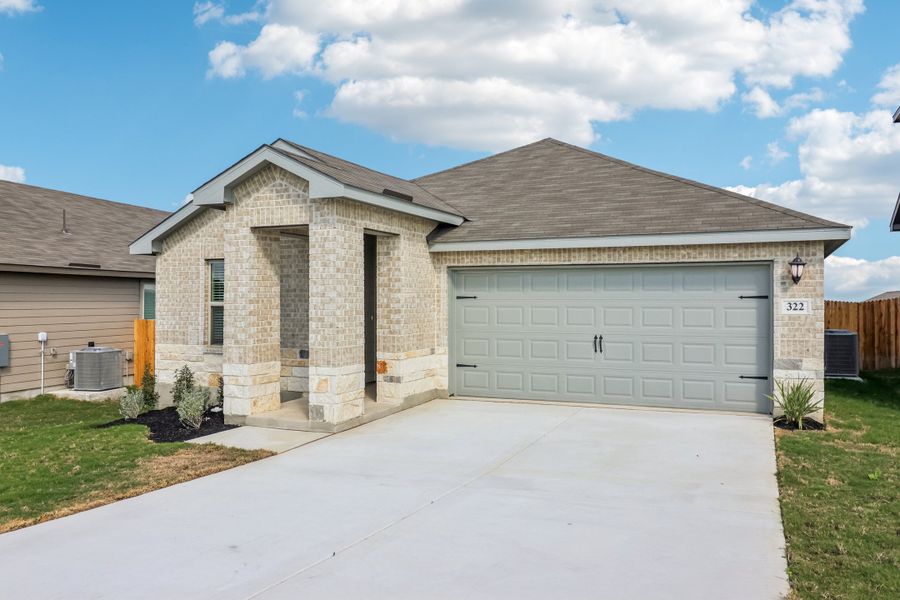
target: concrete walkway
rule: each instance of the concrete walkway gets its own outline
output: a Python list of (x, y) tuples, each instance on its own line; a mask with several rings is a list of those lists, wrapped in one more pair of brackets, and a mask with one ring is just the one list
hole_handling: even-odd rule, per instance
[(234, 598), (607, 598), (776, 599), (788, 592), (776, 485), (772, 429), (766, 417), (447, 400), (436, 401), (252, 464), (69, 517), (0, 536), (0, 578), (5, 598)]
[(188, 443), (199, 444), (213, 444), (250, 450), (267, 450), (277, 453), (282, 453), (331, 435), (326, 433), (276, 429), (248, 426), (243, 426), (188, 440)]

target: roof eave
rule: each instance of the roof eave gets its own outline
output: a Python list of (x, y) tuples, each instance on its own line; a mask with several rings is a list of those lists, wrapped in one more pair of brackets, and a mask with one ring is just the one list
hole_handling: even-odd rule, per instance
[(35, 265), (4, 263), (0, 263), (0, 272), (13, 272), (39, 274), (73, 275), (84, 276), (126, 278), (149, 279), (155, 279), (155, 271), (100, 269), (46, 265)]
[(491, 240), (448, 242), (435, 241), (430, 244), (430, 252), (441, 252), (560, 249), (622, 247), (698, 245), (792, 242), (799, 241), (825, 241), (825, 255), (828, 256), (850, 238), (851, 227), (818, 228), (779, 230), (758, 230), (727, 232), (708, 232), (665, 234), (652, 234), (582, 237), (520, 239), (516, 240)]

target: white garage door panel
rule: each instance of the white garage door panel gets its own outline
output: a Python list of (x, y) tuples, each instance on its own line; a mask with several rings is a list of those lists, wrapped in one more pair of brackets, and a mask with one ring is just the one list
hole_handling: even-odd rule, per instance
[[(452, 363), (468, 366), (454, 367), (451, 376), (454, 394), (769, 412), (769, 381), (740, 378), (744, 376), (769, 376), (771, 346), (771, 305), (768, 299), (738, 297), (769, 295), (769, 268), (765, 266), (702, 266), (690, 267), (517, 269), (454, 272), (451, 305)], [(594, 352), (593, 335), (603, 335), (602, 352)]]

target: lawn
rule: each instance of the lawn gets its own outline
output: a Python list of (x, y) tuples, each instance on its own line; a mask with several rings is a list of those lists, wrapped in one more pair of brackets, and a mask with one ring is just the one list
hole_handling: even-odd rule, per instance
[(778, 462), (782, 512), (788, 548), (789, 573), (795, 599), (851, 599), (900, 598), (900, 436), (900, 369), (863, 373), (864, 383), (849, 381), (828, 381), (826, 385), (826, 431), (777, 431)]
[(270, 455), (264, 451), (248, 451), (217, 446), (180, 443), (155, 443), (148, 440), (146, 426), (133, 424), (103, 428), (99, 426), (120, 418), (116, 404), (81, 402), (44, 396), (37, 399), (7, 402), (0, 405), (0, 533), (69, 514), (243, 464)]

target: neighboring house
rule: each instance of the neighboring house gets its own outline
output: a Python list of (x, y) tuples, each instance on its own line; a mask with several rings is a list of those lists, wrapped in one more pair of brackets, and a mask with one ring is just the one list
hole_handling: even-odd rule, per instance
[(892, 217), (891, 222), (891, 231), (900, 231), (900, 196), (899, 194)]
[(44, 384), (47, 391), (63, 387), (69, 352), (84, 347), (92, 340), (98, 346), (112, 346), (130, 352), (133, 348), (133, 320), (143, 315), (153, 318), (154, 257), (130, 255), (127, 247), (132, 240), (167, 214), (161, 211), (0, 180), (0, 222), (3, 226), (0, 241), (0, 336), (8, 335), (8, 366), (0, 366), (0, 399), (31, 396), (40, 391), (41, 384), (39, 332), (47, 332)]
[(895, 291), (890, 291), (884, 292), (868, 299), (866, 301), (888, 300), (889, 299), (900, 298), (900, 290)]
[[(337, 424), (358, 418), (367, 410), (366, 387), (378, 403), (407, 405), (449, 395), (688, 408), (771, 413), (772, 378), (811, 379), (823, 396), (824, 259), (850, 237), (850, 227), (703, 184), (646, 169), (550, 138), (415, 180), (402, 180), (281, 139), (254, 151), (194, 191), (192, 201), (135, 241), (131, 252), (157, 256), (156, 364), (161, 382), (173, 382), (174, 370), (186, 364), (212, 384), (224, 372), (225, 413), (231, 423), (280, 407), (281, 391), (306, 393), (309, 420)], [(806, 262), (799, 284), (792, 280), (789, 262)]]
[[(899, 194), (892, 217), (891, 222), (891, 231), (900, 231), (900, 196)], [(893, 116), (893, 123), (900, 123), (900, 107), (898, 107)]]

